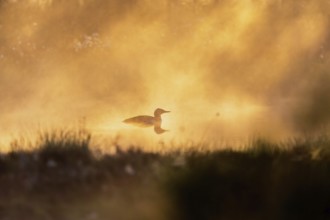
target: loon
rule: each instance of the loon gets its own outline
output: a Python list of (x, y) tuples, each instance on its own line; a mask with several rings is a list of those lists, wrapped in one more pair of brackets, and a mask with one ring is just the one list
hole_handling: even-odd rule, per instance
[(125, 123), (134, 125), (140, 127), (149, 127), (154, 126), (154, 129), (155, 133), (160, 134), (161, 134), (169, 130), (166, 130), (161, 128), (161, 121), (162, 123), (161, 115), (164, 113), (168, 113), (171, 111), (167, 111), (160, 108), (157, 108), (154, 112), (154, 117), (152, 116), (142, 115), (130, 118), (127, 119), (123, 121)]

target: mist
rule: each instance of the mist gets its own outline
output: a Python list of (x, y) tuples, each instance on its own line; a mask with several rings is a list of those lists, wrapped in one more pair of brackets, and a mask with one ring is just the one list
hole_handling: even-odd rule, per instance
[[(3, 140), (9, 139), (14, 135), (42, 128), (75, 126), (82, 120), (92, 133), (109, 137), (120, 136), (126, 143), (140, 143), (148, 141), (222, 141), (243, 139), (256, 135), (276, 139), (307, 133), (317, 133), (326, 130), (330, 120), (330, 4), (328, 0), (312, 1), (259, 0), (255, 1), (221, 0), (164, 0), (155, 2), (150, 0), (74, 0), (70, 1), (34, 0), (0, 0), (0, 132)], [(152, 114), (157, 106), (172, 111), (163, 118), (163, 125), (171, 131), (158, 137), (149, 129), (136, 129), (121, 123), (124, 118), (141, 114)]]

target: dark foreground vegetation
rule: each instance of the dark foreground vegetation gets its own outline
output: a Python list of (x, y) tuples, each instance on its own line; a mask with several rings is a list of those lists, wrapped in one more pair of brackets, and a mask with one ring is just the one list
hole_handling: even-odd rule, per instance
[(144, 152), (135, 148), (123, 151), (118, 145), (116, 154), (101, 154), (94, 150), (90, 143), (89, 133), (65, 132), (54, 132), (41, 135), (37, 144), (32, 150), (23, 150), (18, 142), (13, 143), (13, 151), (0, 155), (0, 220), (38, 220), (49, 219), (72, 220), (76, 219), (97, 220), (109, 219), (122, 220), (130, 219), (157, 220), (165, 219), (176, 220), (189, 220), (246, 219), (256, 220), (289, 219), (330, 219), (330, 140), (327, 136), (290, 141), (284, 144), (272, 144), (266, 141), (258, 140), (251, 143), (245, 150), (237, 151), (231, 150), (170, 152), (161, 154)]

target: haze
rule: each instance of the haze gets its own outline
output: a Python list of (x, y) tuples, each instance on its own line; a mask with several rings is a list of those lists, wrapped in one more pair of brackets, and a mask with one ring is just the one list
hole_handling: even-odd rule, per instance
[[(122, 141), (133, 144), (138, 143), (172, 141), (220, 141), (239, 140), (258, 135), (278, 140), (300, 134), (324, 132), (330, 120), (330, 2), (326, 0), (311, 1), (251, 0), (75, 0), (68, 1), (35, 0), (0, 0), (0, 130), (2, 142), (6, 142), (14, 136), (29, 133), (39, 129), (60, 128), (74, 126), (82, 121), (93, 134), (111, 138), (119, 135)], [(141, 114), (152, 114), (157, 106), (172, 111), (163, 117), (163, 127), (172, 131), (159, 136), (153, 133), (152, 129), (137, 129), (121, 123), (122, 119)]]

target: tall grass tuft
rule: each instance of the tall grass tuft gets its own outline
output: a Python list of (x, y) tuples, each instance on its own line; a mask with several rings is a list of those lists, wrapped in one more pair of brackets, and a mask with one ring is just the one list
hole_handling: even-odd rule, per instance
[(37, 144), (37, 152), (40, 158), (44, 160), (53, 160), (58, 163), (63, 165), (73, 163), (90, 163), (93, 159), (93, 155), (90, 148), (91, 134), (87, 132), (67, 130), (58, 130), (60, 131), (55, 131), (40, 133)]
[(54, 190), (67, 188), (78, 182), (87, 182), (97, 176), (97, 172), (94, 172), (93, 166), (96, 161), (90, 146), (91, 135), (88, 132), (79, 130), (54, 130), (39, 133), (37, 140), (33, 143), (32, 141), (27, 141), (22, 138), (12, 143), (12, 150), (6, 154), (2, 154), (0, 161), (1, 172), (0, 177), (4, 180), (1, 185), (11, 185), (10, 189), (17, 190), (46, 190), (50, 188)]

